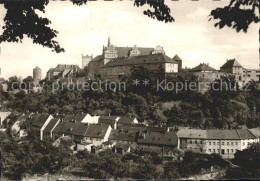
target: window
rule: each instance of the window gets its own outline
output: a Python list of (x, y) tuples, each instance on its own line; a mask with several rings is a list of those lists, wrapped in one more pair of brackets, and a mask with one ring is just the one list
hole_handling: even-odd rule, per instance
[(209, 145), (211, 145), (211, 142), (209, 142)]
[(218, 154), (219, 153), (219, 149), (217, 149)]
[(229, 149), (227, 149), (227, 152), (229, 152)]
[(219, 145), (219, 142), (217, 142), (217, 145)]
[(224, 142), (222, 142), (222, 145), (224, 145)]
[(209, 152), (211, 152), (211, 149), (209, 149)]
[(215, 145), (215, 142), (213, 142), (213, 145)]
[(204, 142), (200, 141), (201, 144)]
[(235, 142), (236, 145), (238, 145), (238, 142)]
[(190, 144), (192, 144), (192, 140), (190, 140)]
[(234, 144), (234, 142), (231, 142), (232, 147)]
[(215, 149), (213, 149), (214, 154), (215, 153)]
[(229, 142), (227, 142), (227, 145), (229, 145)]
[(197, 140), (195, 140), (195, 144), (197, 144)]
[(235, 150), (231, 149), (231, 153), (235, 152), (233, 151)]
[(245, 142), (243, 142), (243, 147), (245, 144)]

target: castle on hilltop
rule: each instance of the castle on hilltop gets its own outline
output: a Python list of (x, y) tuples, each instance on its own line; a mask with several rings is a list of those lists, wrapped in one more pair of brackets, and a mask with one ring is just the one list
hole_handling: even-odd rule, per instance
[[(115, 46), (110, 43), (110, 38), (108, 38), (107, 46), (103, 46), (103, 50), (101, 55), (96, 56), (96, 57), (89, 61), (88, 65), (88, 73), (90, 80), (96, 77), (112, 81), (117, 81), (120, 77), (130, 75), (131, 69), (134, 65), (146, 66), (145, 67), (150, 70), (155, 70), (159, 68), (157, 67), (162, 67), (165, 73), (177, 73), (180, 68), (181, 68), (182, 64), (182, 60), (177, 55), (173, 58), (168, 57), (165, 52), (162, 46), (157, 46), (154, 48), (137, 47), (135, 44), (133, 47), (119, 47)], [(82, 57), (82, 62), (85, 62), (85, 58)]]

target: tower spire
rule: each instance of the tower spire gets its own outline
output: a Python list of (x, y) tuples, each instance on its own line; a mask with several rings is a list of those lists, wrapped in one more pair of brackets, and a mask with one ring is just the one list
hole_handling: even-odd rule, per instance
[(107, 45), (109, 48), (110, 44), (110, 36), (108, 36), (108, 45)]

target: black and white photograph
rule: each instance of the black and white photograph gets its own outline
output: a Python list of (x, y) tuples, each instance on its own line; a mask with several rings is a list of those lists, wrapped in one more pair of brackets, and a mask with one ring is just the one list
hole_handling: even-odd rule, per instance
[(0, 180), (4, 181), (109, 180), (260, 180), (260, 55), (259, 0), (0, 0)]

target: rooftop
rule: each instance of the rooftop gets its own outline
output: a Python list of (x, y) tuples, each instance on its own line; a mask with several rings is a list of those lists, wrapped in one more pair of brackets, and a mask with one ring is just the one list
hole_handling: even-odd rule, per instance
[(171, 63), (178, 64), (177, 62), (166, 55), (164, 54), (152, 54), (150, 55), (145, 55), (135, 56), (124, 58), (117, 58), (110, 61), (102, 67), (120, 66), (131, 65), (149, 64), (162, 63)]
[(221, 68), (225, 68), (238, 67), (242, 67), (240, 63), (235, 59), (229, 59), (231, 60), (227, 60), (227, 62), (221, 66)]

